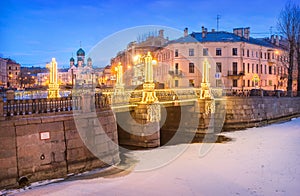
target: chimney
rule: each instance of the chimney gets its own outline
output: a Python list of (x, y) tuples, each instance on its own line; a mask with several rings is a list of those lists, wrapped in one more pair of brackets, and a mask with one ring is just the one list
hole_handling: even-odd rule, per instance
[(205, 38), (206, 37), (206, 33), (207, 29), (206, 28), (205, 29), (203, 25), (202, 28), (202, 38)]
[(249, 40), (250, 36), (250, 27), (246, 27), (245, 29), (244, 27), (244, 36), (243, 37), (248, 40)]
[(271, 35), (271, 43), (274, 44), (274, 35)]
[(184, 37), (187, 37), (188, 35), (188, 28), (185, 28), (184, 31)]
[(233, 33), (238, 36), (241, 37), (243, 37), (243, 30), (245, 29), (241, 28), (235, 28), (234, 30), (233, 28)]
[(276, 40), (275, 45), (278, 46), (279, 46), (279, 37), (280, 36), (276, 35)]
[(164, 37), (164, 30), (162, 29), (160, 30), (159, 31), (159, 37)]

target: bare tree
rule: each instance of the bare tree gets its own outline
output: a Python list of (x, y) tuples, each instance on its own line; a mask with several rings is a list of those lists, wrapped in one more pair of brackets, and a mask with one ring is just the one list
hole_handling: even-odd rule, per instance
[(297, 73), (298, 71), (297, 78), (298, 76), (297, 81), (297, 96), (300, 96), (300, 8), (298, 4), (296, 7), (297, 19), (296, 34), (295, 36), (296, 42), (295, 46), (297, 63)]
[(292, 91), (294, 64), (295, 53), (296, 41), (297, 29), (299, 25), (299, 20), (298, 9), (299, 7), (295, 4), (294, 4), (289, 1), (290, 2), (287, 2), (284, 8), (281, 12), (278, 19), (278, 26), (279, 30), (287, 39), (289, 43), (289, 56), (288, 77), (288, 83), (287, 90), (288, 96), (292, 96)]

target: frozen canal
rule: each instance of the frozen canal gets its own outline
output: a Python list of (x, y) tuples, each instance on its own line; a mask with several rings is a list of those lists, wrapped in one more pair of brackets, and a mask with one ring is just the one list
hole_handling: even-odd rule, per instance
[[(224, 134), (228, 137), (232, 137), (233, 141), (226, 143), (213, 144), (212, 149), (207, 153), (201, 156), (199, 154), (200, 150), (206, 147), (211, 147), (210, 144), (190, 144), (185, 152), (172, 161), (158, 168), (141, 171), (137, 171), (143, 161), (138, 160), (143, 158), (144, 151), (136, 151), (132, 153), (138, 161), (133, 170), (128, 174), (110, 178), (103, 178), (103, 177), (70, 181), (65, 181), (32, 188), (29, 190), (15, 190), (12, 194), (23, 195), (115, 195), (299, 195), (300, 191), (300, 121), (299, 118), (286, 123), (276, 124), (266, 127), (258, 128), (254, 128), (242, 131), (238, 131)], [(159, 151), (175, 148), (173, 145), (156, 150)]]

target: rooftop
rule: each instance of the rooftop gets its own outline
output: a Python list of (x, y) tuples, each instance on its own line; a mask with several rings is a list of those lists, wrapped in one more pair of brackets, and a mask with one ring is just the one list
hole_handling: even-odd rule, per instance
[(244, 37), (239, 36), (233, 33), (222, 31), (216, 31), (214, 32), (206, 32), (204, 37), (202, 36), (202, 32), (193, 32), (187, 36), (174, 40), (167, 42), (170, 43), (185, 43), (198, 42), (202, 43), (209, 42), (244, 42), (252, 44), (254, 44), (267, 47), (275, 48), (277, 47), (273, 44), (267, 41), (260, 39), (249, 37), (249, 40)]

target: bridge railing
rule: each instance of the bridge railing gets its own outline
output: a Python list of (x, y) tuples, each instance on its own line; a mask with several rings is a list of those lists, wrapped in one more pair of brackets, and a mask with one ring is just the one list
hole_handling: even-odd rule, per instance
[[(95, 111), (95, 109), (106, 109), (113, 105), (114, 106), (121, 106), (134, 104), (140, 102), (142, 99), (143, 90), (132, 90), (119, 94), (115, 94), (115, 92), (111, 91), (92, 93), (87, 93), (83, 91), (82, 93), (74, 93), (73, 96), (57, 98), (49, 98), (27, 99), (20, 99), (8, 100), (4, 102), (0, 100), (0, 116), (8, 116), (25, 115), (39, 113), (43, 113), (58, 112), (75, 110), (78, 111), (82, 110), (89, 111)], [(200, 93), (200, 89), (196, 88), (190, 88), (186, 89), (156, 89), (156, 94), (159, 102), (178, 101), (190, 100), (199, 98)], [(212, 93), (214, 97), (219, 97), (223, 95), (223, 89), (212, 89)]]
[[(85, 107), (90, 107), (90, 111), (93, 111), (95, 109), (105, 109), (110, 107), (111, 103), (108, 95), (100, 93), (96, 93), (95, 95), (79, 96), (75, 96), (55, 98), (49, 98), (27, 99), (21, 99), (5, 100), (7, 101), (0, 100), (0, 116), (15, 116), (20, 115), (39, 114), (44, 113), (59, 112), (77, 110), (81, 110)], [(87, 103), (82, 101), (88, 101), (88, 104), (85, 106), (83, 105)]]

